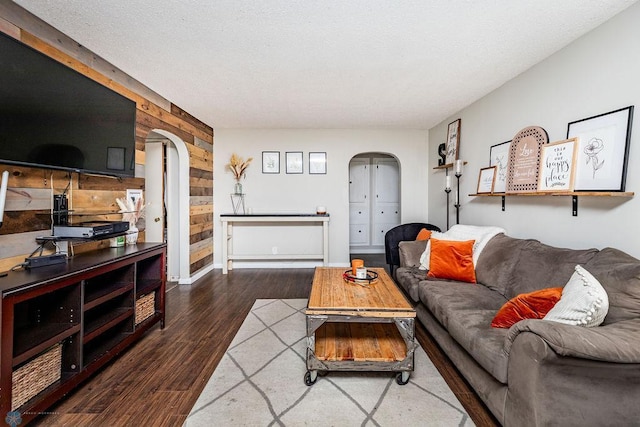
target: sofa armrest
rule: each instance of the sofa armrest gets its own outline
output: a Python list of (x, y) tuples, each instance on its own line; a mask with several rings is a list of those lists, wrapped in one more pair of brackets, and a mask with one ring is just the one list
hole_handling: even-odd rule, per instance
[[(515, 338), (509, 355), (507, 381), (508, 389), (503, 420), (504, 424), (522, 427), (557, 426), (569, 427), (573, 426), (636, 425), (640, 415), (640, 366), (635, 363), (617, 363), (560, 355), (551, 347), (550, 343), (536, 333), (523, 330)], [(577, 327), (590, 336), (589, 330)], [(565, 325), (557, 324), (561, 327), (552, 329), (562, 330)], [(542, 323), (552, 323), (548, 321), (538, 321)]]
[(603, 326), (588, 328), (550, 321), (529, 319), (521, 321), (513, 325), (507, 333), (504, 351), (509, 354), (516, 338), (523, 332), (530, 332), (542, 338), (554, 352), (561, 356), (571, 357), (616, 363), (640, 363), (640, 322), (640, 318), (635, 318)]
[(422, 240), (418, 241), (415, 240), (411, 241), (405, 241), (399, 242), (398, 249), (399, 247), (399, 255), (400, 267), (420, 267), (420, 259), (422, 254), (425, 250), (428, 242), (428, 240)]

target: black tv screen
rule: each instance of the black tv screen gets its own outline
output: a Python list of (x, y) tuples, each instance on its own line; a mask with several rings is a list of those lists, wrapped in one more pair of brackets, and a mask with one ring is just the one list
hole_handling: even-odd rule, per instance
[(6, 163), (126, 177), (132, 177), (135, 173), (135, 125), (136, 103), (20, 42), (0, 32), (0, 163)]

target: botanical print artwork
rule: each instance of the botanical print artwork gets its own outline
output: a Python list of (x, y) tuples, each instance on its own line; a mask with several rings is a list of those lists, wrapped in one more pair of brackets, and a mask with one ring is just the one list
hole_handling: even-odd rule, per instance
[(503, 192), (506, 183), (507, 169), (507, 152), (496, 154), (492, 160), (491, 164), (496, 166), (497, 173), (495, 178), (497, 187), (499, 182), (501, 188), (500, 192)]
[(493, 191), (498, 193), (505, 192), (507, 179), (507, 167), (509, 152), (509, 147), (510, 141), (509, 141), (491, 146), (490, 151), (490, 166), (496, 166), (496, 173), (494, 187)]
[(591, 163), (593, 170), (592, 176), (595, 180), (596, 171), (600, 169), (604, 164), (604, 159), (599, 162), (598, 156), (599, 152), (604, 148), (604, 143), (601, 139), (597, 138), (592, 138), (587, 144), (584, 149), (584, 153), (587, 157), (586, 163), (588, 164)]
[(612, 142), (616, 131), (615, 126), (609, 126), (594, 131), (592, 130), (587, 133), (578, 135), (582, 143), (581, 148), (578, 153), (578, 163), (583, 169), (583, 173), (579, 175), (580, 183), (580, 187), (593, 187), (598, 180), (603, 179), (610, 180), (616, 172), (612, 170), (611, 166), (613, 162), (612, 156), (614, 155)]
[(577, 137), (579, 146), (575, 166), (575, 191), (624, 191), (626, 182), (626, 174), (631, 133), (631, 129), (634, 106), (628, 107), (569, 123), (567, 131), (567, 138)]

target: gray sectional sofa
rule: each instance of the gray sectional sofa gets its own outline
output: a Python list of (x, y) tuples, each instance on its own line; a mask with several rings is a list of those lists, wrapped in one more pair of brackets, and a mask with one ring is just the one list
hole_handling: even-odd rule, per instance
[[(417, 316), (499, 422), (506, 426), (640, 426), (640, 260), (614, 248), (577, 250), (552, 247), (536, 240), (512, 238), (502, 233), (490, 238), (479, 255), (475, 265), (477, 284), (426, 277), (426, 272), (418, 267), (427, 242), (409, 241), (399, 243), (400, 265), (394, 271), (395, 280), (416, 305)], [(510, 299), (519, 294), (549, 287), (561, 287), (570, 279), (577, 264), (581, 265), (601, 282), (609, 299), (609, 311), (602, 325), (590, 328), (537, 319), (522, 320), (508, 329), (491, 328), (490, 324), (497, 311)]]

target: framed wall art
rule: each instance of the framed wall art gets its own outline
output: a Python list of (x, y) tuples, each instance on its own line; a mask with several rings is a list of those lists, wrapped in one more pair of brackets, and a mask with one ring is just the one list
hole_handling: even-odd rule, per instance
[(493, 192), (498, 193), (503, 193), (506, 191), (507, 173), (507, 166), (509, 154), (509, 145), (511, 141), (507, 141), (502, 143), (494, 145), (490, 147), (490, 159), (489, 166), (496, 166), (495, 180)]
[(496, 176), (496, 166), (489, 166), (491, 167), (481, 168), (479, 172), (477, 191), (478, 194), (489, 193), (493, 193), (494, 189), (494, 185)]
[(575, 160), (578, 143), (577, 138), (572, 138), (566, 140), (544, 145), (541, 148), (541, 156), (539, 173), (538, 192), (564, 192), (573, 191), (574, 184)]
[(303, 152), (285, 152), (286, 172), (288, 174), (303, 174)]
[(262, 174), (280, 174), (280, 152), (276, 151), (262, 151)]
[(628, 107), (569, 123), (566, 138), (578, 137), (578, 144), (576, 164), (575, 191), (625, 191), (626, 175), (634, 106)]
[(446, 164), (451, 164), (459, 158), (459, 147), (460, 139), (461, 123), (461, 119), (457, 119), (449, 124), (447, 129), (446, 152)]
[(536, 126), (530, 126), (519, 131), (510, 143), (507, 167), (507, 193), (516, 193), (537, 192), (539, 165), (541, 146), (548, 143), (548, 134), (543, 128)]
[(327, 156), (326, 152), (309, 152), (309, 174), (327, 174)]

